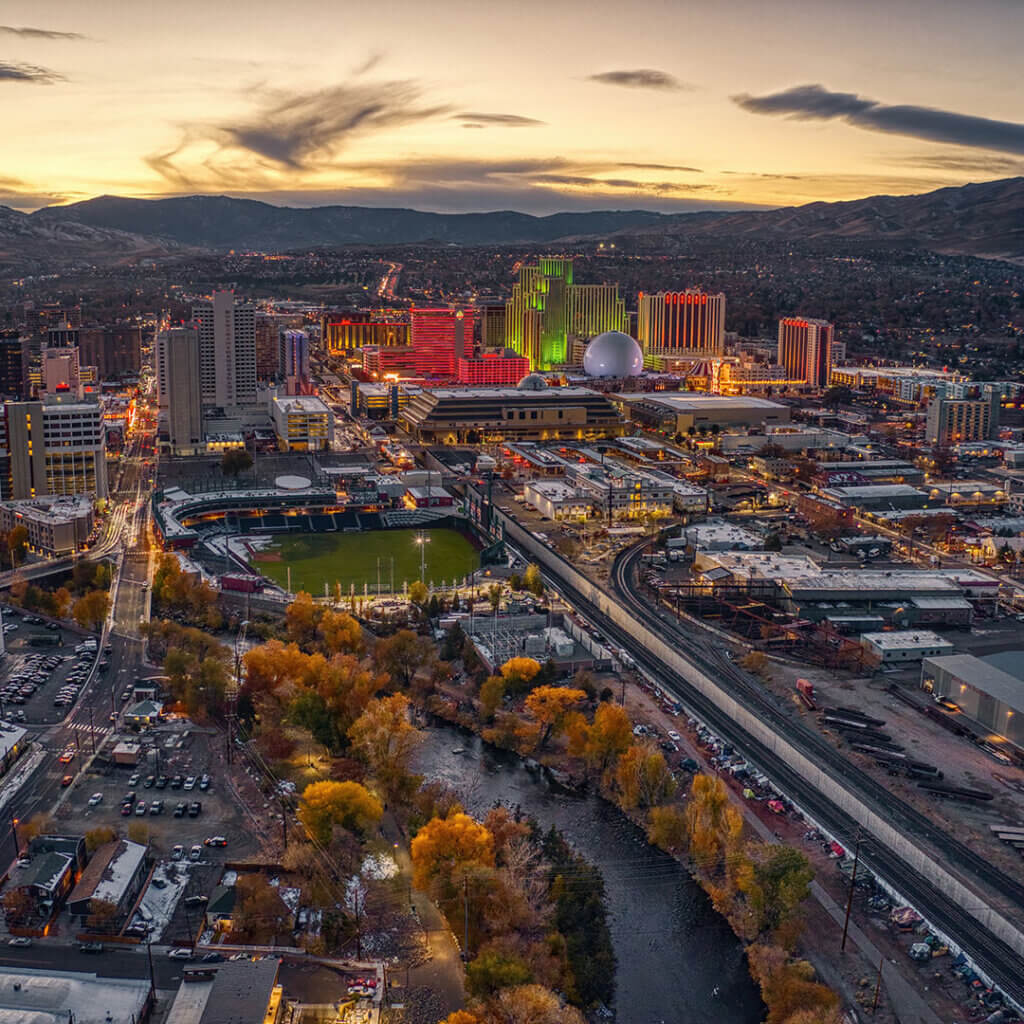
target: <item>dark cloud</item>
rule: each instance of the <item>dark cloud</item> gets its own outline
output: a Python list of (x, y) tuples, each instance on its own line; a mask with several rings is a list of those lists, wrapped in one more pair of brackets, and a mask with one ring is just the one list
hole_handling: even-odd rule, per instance
[(794, 87), (781, 92), (758, 97), (742, 94), (731, 97), (742, 108), (753, 113), (784, 116), (800, 120), (841, 120), (866, 130), (898, 135), (936, 142), (1024, 155), (1024, 124), (990, 119), (927, 107), (908, 105), (888, 105), (850, 93), (831, 92), (819, 84)]
[(686, 166), (655, 163), (624, 162), (617, 165), (623, 168), (656, 170), (665, 171), (671, 171), (689, 173), (704, 173), (701, 169)]
[[(420, 85), (411, 81), (384, 82), (352, 82), (309, 93), (275, 93), (267, 97), (260, 108), (238, 121), (188, 125), (183, 128), (181, 141), (174, 148), (144, 158), (151, 167), (173, 184), (186, 187), (207, 176), (229, 184), (236, 175), (268, 173), (276, 169), (307, 170), (328, 165), (354, 139), (447, 114), (451, 109), (445, 105), (422, 105)], [(202, 160), (203, 171), (182, 169), (181, 163), (191, 145), (211, 142), (217, 146), (217, 153)]]
[(66, 80), (64, 76), (51, 70), (37, 66), (18, 62), (0, 61), (0, 82), (20, 82), (38, 84), (53, 84), (57, 82)]
[(1007, 157), (991, 156), (980, 154), (975, 156), (951, 153), (917, 156), (917, 155), (889, 158), (889, 162), (907, 166), (958, 173), (1007, 176), (1014, 176), (1024, 174), (1024, 161)]
[(20, 27), (0, 25), (0, 35), (11, 35), (22, 38), (52, 40), (83, 40), (89, 37), (80, 33), (74, 32), (50, 30), (33, 27)]
[(464, 127), (480, 128), (489, 126), (508, 127), (530, 127), (546, 125), (544, 121), (529, 117), (514, 114), (473, 112), (463, 112), (453, 115), (453, 119), (463, 122)]
[(602, 84), (631, 88), (671, 91), (676, 91), (692, 89), (692, 86), (682, 82), (674, 76), (664, 71), (653, 69), (633, 69), (629, 70), (616, 70), (589, 75), (588, 80)]

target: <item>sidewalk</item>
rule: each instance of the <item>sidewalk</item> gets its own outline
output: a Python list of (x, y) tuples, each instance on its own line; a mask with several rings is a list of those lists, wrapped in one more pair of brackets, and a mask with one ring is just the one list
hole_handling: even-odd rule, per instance
[(411, 888), (412, 865), (406, 840), (390, 813), (385, 813), (380, 829), (385, 838), (394, 845), (394, 856), (403, 877), (409, 885), (413, 909), (423, 929), (427, 952), (425, 962), (408, 970), (410, 988), (422, 987), (432, 990), (443, 1004), (445, 1015), (464, 1007), (465, 999), (463, 983), (464, 973), (459, 946), (447, 923), (436, 906), (426, 895)]

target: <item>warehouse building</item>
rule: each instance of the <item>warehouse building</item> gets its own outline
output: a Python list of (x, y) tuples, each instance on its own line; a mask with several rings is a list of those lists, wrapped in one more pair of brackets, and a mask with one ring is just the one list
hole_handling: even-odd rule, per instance
[(790, 410), (788, 406), (752, 396), (725, 396), (686, 392), (663, 392), (659, 393), (621, 393), (613, 396), (627, 418), (673, 433), (687, 434), (691, 428), (697, 431), (714, 427), (725, 428), (783, 425), (790, 422)]
[(957, 705), (963, 714), (988, 730), (1024, 750), (1024, 681), (975, 656), (966, 654), (924, 659), (922, 664), (921, 687), (937, 699), (945, 699)]
[(874, 632), (861, 634), (861, 642), (867, 662), (876, 666), (881, 666), (920, 661), (924, 658), (952, 654), (954, 647), (952, 643), (934, 632), (925, 630), (914, 631)]
[(819, 493), (824, 498), (844, 506), (858, 509), (862, 511), (887, 510), (914, 510), (927, 508), (928, 504), (939, 500), (933, 499), (925, 492), (906, 484), (870, 484), (864, 485), (829, 487), (822, 488)]

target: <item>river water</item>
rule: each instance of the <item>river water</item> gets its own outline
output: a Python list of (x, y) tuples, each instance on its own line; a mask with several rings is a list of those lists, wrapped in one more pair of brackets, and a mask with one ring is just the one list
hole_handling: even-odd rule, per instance
[(477, 736), (434, 721), (417, 756), (416, 772), (454, 788), (469, 812), (481, 817), (496, 803), (520, 807), (524, 814), (536, 818), (545, 828), (553, 824), (604, 875), (611, 933), (618, 965), (615, 1008), (617, 1024), (757, 1024), (765, 1011), (756, 987), (751, 980), (741, 946), (725, 920), (714, 911), (707, 896), (676, 861), (647, 843), (644, 833), (609, 803), (594, 797), (573, 797), (554, 790), (542, 779), (527, 771), (517, 756), (485, 746)]

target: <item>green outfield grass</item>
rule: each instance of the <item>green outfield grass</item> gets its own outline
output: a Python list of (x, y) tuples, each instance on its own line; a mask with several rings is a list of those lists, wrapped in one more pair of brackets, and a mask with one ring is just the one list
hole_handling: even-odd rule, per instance
[[(282, 537), (266, 550), (269, 557), (255, 556), (253, 568), (283, 587), (287, 586), (287, 570), (290, 565), (292, 593), (304, 590), (316, 596), (323, 596), (325, 582), (334, 594), (337, 582), (341, 584), (342, 594), (347, 595), (353, 583), (357, 593), (362, 594), (364, 583), (369, 583), (372, 593), (377, 583), (377, 561), (379, 556), (381, 584), (387, 589), (391, 578), (391, 558), (394, 558), (394, 582), (396, 590), (400, 590), (404, 581), (410, 583), (420, 578), (420, 549), (416, 541), (418, 530), (407, 529), (352, 533), (335, 533), (292, 535)], [(426, 581), (438, 584), (462, 578), (479, 567), (479, 553), (462, 534), (452, 529), (436, 528), (423, 531), (430, 539), (426, 546)]]

